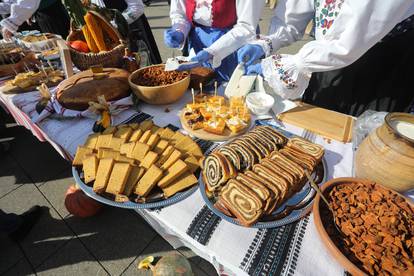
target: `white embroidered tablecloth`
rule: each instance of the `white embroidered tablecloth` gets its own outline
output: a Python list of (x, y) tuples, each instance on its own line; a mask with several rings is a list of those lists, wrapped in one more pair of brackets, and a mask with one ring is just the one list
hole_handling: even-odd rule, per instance
[[(343, 269), (327, 251), (321, 241), (314, 225), (312, 214), (294, 223), (273, 229), (260, 230), (236, 226), (221, 219), (212, 213), (204, 203), (198, 190), (188, 198), (174, 205), (155, 210), (142, 210), (138, 211), (152, 226), (161, 235), (175, 247), (186, 246), (190, 248), (197, 254), (211, 262), (216, 268), (220, 275), (341, 275), (345, 273)], [(27, 104), (17, 107), (12, 100), (14, 96), (6, 95), (0, 92), (0, 100), (12, 114), (18, 123), (23, 125), (42, 141), (49, 141), (63, 157), (67, 157), (74, 154), (77, 146), (83, 143), (90, 132), (94, 121), (86, 118), (62, 120), (47, 119), (38, 125), (33, 124), (30, 119), (34, 116), (34, 103), (30, 101), (30, 93), (20, 97), (27, 97)], [(326, 157), (328, 179), (352, 175), (353, 154), (352, 145), (334, 141), (329, 141), (297, 127), (285, 125), (284, 129), (322, 145), (326, 150)], [(179, 103), (168, 106), (154, 106), (143, 104), (139, 105), (140, 111), (152, 115), (156, 124), (163, 126), (170, 124), (180, 127), (178, 113), (184, 104), (192, 99), (188, 93)], [(123, 122), (137, 114), (137, 110), (131, 109), (121, 113), (118, 117), (114, 118), (115, 124)]]

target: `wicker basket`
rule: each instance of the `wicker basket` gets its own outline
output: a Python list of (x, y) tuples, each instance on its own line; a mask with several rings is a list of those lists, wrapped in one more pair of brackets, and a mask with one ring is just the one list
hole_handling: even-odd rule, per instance
[[(85, 53), (77, 51), (70, 47), (69, 46), (72, 61), (75, 66), (80, 70), (86, 70), (95, 65), (101, 65), (104, 67), (110, 67), (121, 68), (123, 64), (123, 58), (127, 47), (126, 42), (122, 40), (121, 36), (117, 30), (109, 23), (108, 23), (111, 28), (115, 30), (120, 40), (120, 44), (115, 47), (109, 51), (98, 53)], [(75, 29), (74, 25), (71, 23), (70, 33), (67, 38), (67, 41), (81, 40), (86, 41), (81, 30)], [(92, 12), (94, 15), (102, 17), (98, 13)]]

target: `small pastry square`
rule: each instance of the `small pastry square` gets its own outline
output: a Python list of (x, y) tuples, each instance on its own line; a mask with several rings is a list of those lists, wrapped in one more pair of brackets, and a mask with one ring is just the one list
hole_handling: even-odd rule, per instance
[(145, 131), (141, 137), (140, 136), (139, 142), (142, 143), (147, 143), (148, 140), (152, 134), (150, 129), (146, 131)]
[(143, 197), (147, 196), (161, 178), (163, 174), (163, 172), (161, 169), (154, 165), (152, 165), (145, 173), (139, 181), (135, 189), (135, 194), (136, 194)]
[(94, 155), (90, 155), (90, 156), (84, 159), (83, 162), (83, 167), (84, 177), (85, 183), (89, 183), (95, 180), (96, 176), (96, 173), (98, 168), (99, 162), (98, 158)]
[(114, 136), (119, 138), (123, 139), (124, 142), (128, 141), (132, 134), (133, 130), (132, 128), (128, 127), (121, 127), (123, 128), (119, 128), (114, 134)]
[(94, 149), (96, 148), (96, 144), (99, 136), (100, 134), (98, 133), (93, 134), (89, 135), (84, 145), (85, 147), (89, 148)]
[(164, 177), (159, 181), (157, 185), (161, 188), (163, 188), (167, 186), (181, 175), (188, 170), (188, 167), (186, 163), (180, 159), (178, 159), (166, 172)]
[(134, 130), (129, 139), (129, 142), (135, 142), (139, 141), (139, 140), (141, 137), (143, 133), (144, 132), (140, 129), (135, 129), (137, 130)]
[(115, 195), (120, 194), (124, 192), (125, 186), (129, 176), (132, 167), (129, 163), (116, 162), (113, 167), (110, 178), (109, 179), (108, 184), (106, 188), (106, 192)]
[(110, 158), (104, 158), (106, 159), (101, 159), (99, 163), (96, 175), (96, 178), (93, 187), (93, 191), (98, 194), (104, 192), (111, 174), (114, 163), (114, 159)]
[(131, 158), (138, 160), (140, 162), (142, 161), (147, 153), (150, 149), (150, 147), (146, 144), (138, 142), (137, 142), (135, 146), (131, 155)]
[(86, 156), (93, 153), (93, 149), (85, 147), (86, 146), (78, 146), (74, 159), (72, 163), (73, 166), (81, 166)]
[(142, 167), (146, 169), (148, 169), (155, 163), (158, 158), (158, 154), (152, 151), (148, 151), (148, 152), (145, 156), (140, 165)]
[(219, 119), (215, 120), (210, 120), (204, 123), (204, 127), (203, 129), (208, 132), (219, 135), (222, 135), (224, 131), (226, 125), (224, 120), (222, 119)]

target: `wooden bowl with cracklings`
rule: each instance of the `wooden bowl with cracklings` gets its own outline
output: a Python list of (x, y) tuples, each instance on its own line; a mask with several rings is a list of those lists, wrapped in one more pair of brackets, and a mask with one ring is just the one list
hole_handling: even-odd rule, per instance
[[(149, 104), (158, 105), (170, 104), (175, 102), (181, 98), (189, 87), (190, 81), (190, 74), (187, 72), (179, 72), (175, 71), (165, 72), (163, 63), (158, 65), (154, 65), (138, 69), (131, 74), (128, 79), (130, 87), (139, 99)], [(170, 76), (172, 77), (165, 77)]]
[[(323, 193), (333, 208), (331, 195), (329, 194), (336, 186), (343, 185), (343, 186), (356, 184), (347, 188), (353, 195), (346, 194), (346, 189), (340, 189), (340, 193), (336, 190), (336, 195), (340, 194), (344, 198), (345, 202), (351, 202), (350, 197), (355, 195), (358, 190), (361, 196), (365, 189), (356, 189), (355, 185), (359, 184), (363, 187), (375, 187), (370, 194), (363, 196), (368, 196), (367, 201), (359, 200), (356, 196), (352, 201), (359, 206), (348, 205), (349, 210), (345, 210), (340, 203), (345, 203), (337, 200), (336, 205), (340, 206), (341, 212), (351, 215), (346, 219), (351, 222), (353, 227), (347, 230), (356, 235), (355, 233), (360, 233), (357, 237), (362, 237), (367, 234), (374, 235), (371, 227), (378, 229), (376, 225), (372, 226), (366, 226), (368, 215), (372, 216), (373, 212), (366, 212), (362, 207), (360, 215), (353, 216), (355, 209), (360, 208), (360, 203), (370, 210), (378, 210), (380, 204), (388, 204), (389, 197), (394, 197), (394, 202), (400, 202), (408, 208), (408, 213), (414, 214), (414, 204), (409, 200), (400, 194), (386, 187), (367, 179), (355, 178), (336, 178), (325, 183), (321, 188)], [(366, 242), (355, 243), (355, 240), (349, 245), (345, 240), (351, 237), (341, 230), (342, 234), (336, 229), (331, 213), (319, 194), (315, 198), (313, 208), (314, 223), (322, 242), (330, 253), (347, 271), (353, 275), (371, 275), (367, 272), (361, 260), (357, 256), (352, 254), (351, 248), (355, 248)], [(398, 275), (414, 275), (414, 265), (405, 270), (395, 270), (393, 274), (398, 273)], [(384, 226), (385, 220), (392, 213), (390, 208), (390, 212), (376, 217), (380, 223), (380, 227), (391, 227), (388, 225)], [(379, 234), (373, 237), (381, 237), (382, 241), (376, 241), (374, 245), (382, 242), (382, 246), (388, 250), (390, 247), (385, 241), (385, 236)], [(394, 208), (393, 212), (402, 212), (406, 215), (405, 208)], [(370, 243), (366, 243), (363, 252), (371, 248)], [(384, 256), (389, 256), (390, 251), (383, 251)], [(363, 219), (363, 224), (358, 224), (357, 219)], [(384, 196), (379, 199), (374, 197), (379, 194)], [(362, 228), (356, 228), (360, 226), (367, 231), (360, 232)], [(399, 233), (394, 238), (400, 237), (403, 234)], [(337, 215), (337, 223), (346, 223), (339, 221)], [(380, 228), (382, 234), (385, 228)], [(398, 223), (396, 227), (401, 227)], [(382, 261), (380, 265), (385, 265)]]

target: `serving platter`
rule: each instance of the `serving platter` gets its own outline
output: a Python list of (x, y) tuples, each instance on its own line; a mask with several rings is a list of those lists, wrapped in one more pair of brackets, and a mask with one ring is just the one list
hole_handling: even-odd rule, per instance
[(90, 197), (102, 203), (110, 206), (128, 209), (150, 209), (159, 208), (171, 205), (183, 200), (188, 197), (195, 192), (199, 187), (196, 185), (188, 189), (178, 193), (171, 197), (167, 199), (163, 199), (151, 201), (144, 203), (138, 203), (130, 201), (122, 202), (117, 202), (105, 197), (98, 194), (93, 191), (92, 187), (88, 186), (82, 181), (80, 173), (76, 167), (72, 167), (72, 173), (75, 180), (83, 192)]
[(219, 135), (208, 132), (202, 129), (197, 130), (193, 130), (188, 124), (186, 119), (184, 117), (184, 111), (180, 111), (180, 120), (182, 127), (188, 134), (192, 136), (200, 139), (209, 141), (222, 142), (230, 140), (241, 135), (245, 133), (250, 129), (252, 124), (251, 124), (241, 131), (237, 133), (230, 132), (232, 131), (226, 127), (223, 133), (223, 135)]
[[(271, 214), (263, 217), (256, 223), (249, 227), (253, 228), (263, 229), (268, 228), (274, 228), (289, 224), (298, 220), (306, 215), (310, 212), (316, 193), (311, 187), (308, 180), (301, 190), (284, 203), (276, 210)], [(208, 197), (206, 190), (206, 186), (201, 176), (199, 178), (199, 185), (202, 197), (209, 209), (215, 214), (224, 220), (234, 224), (242, 226), (236, 218), (228, 216), (223, 213), (214, 206), (216, 199)], [(315, 182), (319, 185), (327, 180), (327, 164), (324, 156), (322, 160), (311, 175)], [(268, 123), (258, 122), (257, 125), (266, 125), (274, 127), (279, 132), (286, 136), (288, 138), (294, 138), (296, 135), (279, 128), (272, 124)]]

